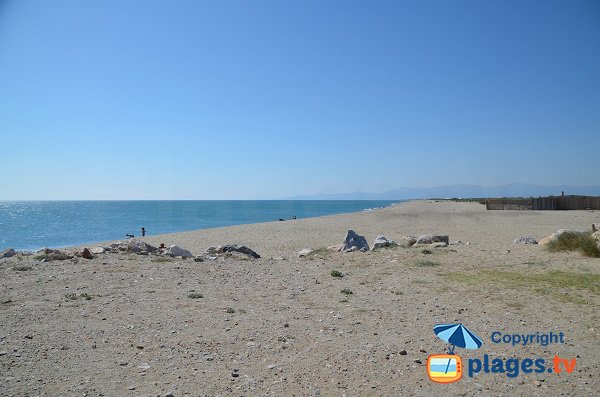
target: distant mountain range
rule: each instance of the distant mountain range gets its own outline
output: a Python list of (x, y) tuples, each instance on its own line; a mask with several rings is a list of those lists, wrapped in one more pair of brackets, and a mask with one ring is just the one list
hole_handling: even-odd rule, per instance
[(371, 193), (361, 192), (330, 194), (319, 194), (290, 197), (287, 199), (300, 200), (392, 200), (438, 198), (476, 198), (499, 197), (533, 197), (554, 195), (559, 196), (563, 191), (565, 195), (600, 195), (600, 186), (546, 186), (514, 183), (509, 185), (493, 186), (463, 185), (449, 185), (433, 187), (404, 187), (380, 193)]

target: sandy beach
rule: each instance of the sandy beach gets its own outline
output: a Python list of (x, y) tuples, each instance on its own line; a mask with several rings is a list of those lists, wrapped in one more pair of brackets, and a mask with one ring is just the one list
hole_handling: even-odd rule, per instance
[[(155, 246), (176, 244), (199, 256), (210, 246), (242, 243), (262, 255), (260, 259), (221, 258), (211, 261), (115, 253), (96, 254), (91, 260), (79, 258), (43, 263), (27, 255), (0, 260), (0, 396), (304, 396), (474, 396), (594, 396), (600, 394), (600, 326), (600, 260), (572, 252), (552, 253), (540, 245), (512, 245), (517, 236), (530, 236), (538, 240), (560, 229), (589, 230), (592, 223), (600, 223), (600, 211), (488, 211), (478, 203), (413, 201), (378, 210), (316, 218), (265, 223), (145, 237), (144, 242)], [(425, 365), (430, 354), (444, 354), (448, 346), (434, 335), (433, 326), (439, 323), (463, 323), (484, 340), (479, 350), (456, 349), (465, 363), (470, 358), (543, 358), (550, 363), (555, 356), (577, 360), (573, 373), (520, 373), (513, 378), (504, 373), (463, 374), (462, 380), (446, 386), (429, 381)], [(397, 241), (406, 235), (443, 234), (460, 243), (443, 248), (400, 247), (369, 252), (333, 253), (321, 249), (342, 242), (349, 228), (366, 237), (370, 245), (379, 234)], [(505, 334), (564, 333), (564, 344), (514, 346), (490, 340), (494, 332)], [(297, 252), (307, 247), (319, 251), (299, 259)], [(333, 269), (342, 273), (344, 277), (331, 277)]]

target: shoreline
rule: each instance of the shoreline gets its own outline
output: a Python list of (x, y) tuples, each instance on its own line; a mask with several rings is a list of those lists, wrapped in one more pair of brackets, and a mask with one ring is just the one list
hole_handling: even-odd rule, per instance
[[(342, 215), (377, 210), (390, 207), (408, 200), (126, 200), (130, 202), (232, 202), (305, 202), (320, 202), (318, 201), (331, 202), (339, 201), (372, 203), (375, 202), (389, 202), (388, 205), (380, 207), (368, 207), (350, 211), (323, 215), (309, 216), (296, 219), (285, 219), (285, 222), (289, 222), (304, 219), (309, 219), (329, 216)], [(0, 249), (0, 251), (11, 248), (21, 252), (35, 252), (45, 248), (58, 249), (67, 249), (88, 246), (99, 245), (122, 240), (122, 238), (108, 239), (101, 239), (88, 240), (64, 244), (42, 244), (33, 248), (23, 248), (16, 246), (7, 246)], [(155, 236), (182, 233), (189, 233), (198, 231), (240, 226), (274, 222), (279, 222), (277, 219), (268, 220), (248, 223), (244, 222), (230, 225), (216, 226), (209, 226), (201, 229), (196, 228), (179, 230), (156, 234), (150, 236)], [(92, 202), (123, 202), (123, 200), (86, 200)], [(69, 200), (69, 202), (84, 202), (81, 200)], [(18, 202), (30, 202), (25, 199)], [(56, 202), (66, 202), (63, 200), (56, 200)], [(143, 238), (135, 234), (137, 239)], [(46, 201), (34, 201), (37, 202), (48, 202)]]

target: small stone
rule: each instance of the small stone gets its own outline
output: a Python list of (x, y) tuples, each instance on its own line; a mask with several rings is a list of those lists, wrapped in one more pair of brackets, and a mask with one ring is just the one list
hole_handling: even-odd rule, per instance
[(417, 359), (413, 361), (418, 364), (422, 364), (422, 361), (420, 359)]
[(402, 350), (398, 353), (401, 355), (407, 355), (407, 351), (406, 350)]
[(430, 247), (435, 248), (443, 248), (448, 246), (448, 244), (444, 242), (437, 242), (430, 244)]
[(515, 239), (513, 243), (514, 244), (532, 244), (537, 245), (538, 243), (534, 238), (525, 236), (520, 236), (516, 238)]
[(298, 256), (299, 258), (306, 257), (312, 253), (313, 251), (312, 249), (306, 248), (298, 252)]

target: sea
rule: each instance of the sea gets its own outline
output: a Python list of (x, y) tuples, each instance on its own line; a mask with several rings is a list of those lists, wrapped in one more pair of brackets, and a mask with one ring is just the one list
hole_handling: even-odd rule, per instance
[(19, 250), (35, 250), (45, 247), (56, 248), (105, 241), (124, 239), (128, 234), (139, 237), (143, 226), (146, 230), (147, 235), (151, 235), (273, 221), (298, 219), (361, 211), (389, 206), (400, 201), (380, 200), (297, 200), (223, 201), (187, 201), (0, 201), (0, 251), (10, 247)]

